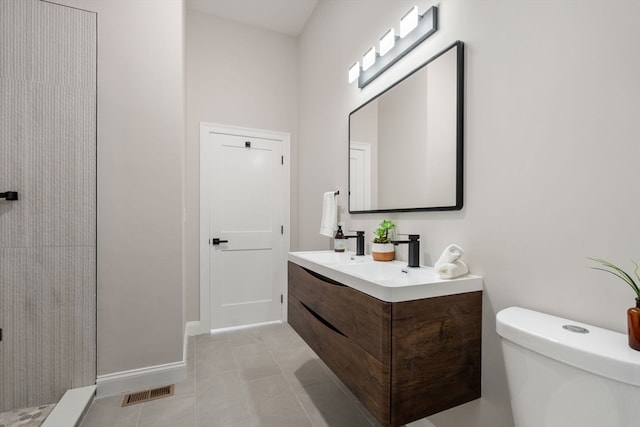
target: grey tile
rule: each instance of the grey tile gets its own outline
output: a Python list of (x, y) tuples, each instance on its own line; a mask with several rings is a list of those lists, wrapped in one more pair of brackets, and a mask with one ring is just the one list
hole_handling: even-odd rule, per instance
[(193, 362), (195, 358), (195, 343), (196, 339), (194, 336), (190, 336), (187, 341), (185, 358), (187, 363)]
[(297, 427), (312, 426), (311, 422), (305, 412), (303, 408), (285, 379), (282, 375), (278, 375), (245, 382), (249, 401), (249, 405), (253, 413), (256, 426), (276, 426), (280, 427), (287, 426)]
[(199, 406), (203, 405), (217, 407), (221, 407), (226, 405), (230, 402), (239, 401), (246, 401), (246, 397), (241, 379), (237, 371), (227, 371), (205, 379), (198, 378), (196, 384), (197, 404)]
[(185, 356), (186, 370), (186, 377), (184, 382), (174, 384), (176, 385), (175, 394), (190, 393), (195, 393), (195, 379), (196, 375), (195, 370), (195, 341), (194, 337), (189, 337), (187, 347), (187, 352)]
[(214, 333), (208, 333), (197, 335), (193, 337), (195, 341), (194, 341), (196, 345), (204, 344), (214, 342), (228, 342), (228, 340), (226, 332), (218, 332)]
[(318, 362), (329, 376), (334, 381), (347, 397), (348, 399), (357, 404), (359, 404), (359, 400), (348, 388), (322, 360), (318, 358)]
[(276, 349), (281, 349), (285, 350), (293, 346), (305, 345), (304, 342), (291, 327), (288, 323), (281, 323), (279, 324), (273, 324), (261, 326), (256, 329), (262, 340), (269, 348)]
[(328, 381), (311, 383), (295, 389), (296, 394), (312, 421), (314, 426), (349, 427), (370, 427), (371, 424), (366, 415), (359, 409), (357, 405), (348, 398), (334, 381), (328, 378)]
[[(254, 427), (255, 425), (254, 421), (251, 419), (243, 421), (242, 421), (238, 423), (229, 424), (227, 427)], [(204, 427), (208, 427), (206, 426), (201, 426)]]
[(283, 356), (276, 358), (277, 362), (281, 368), (283, 374), (294, 389), (300, 387), (320, 382), (332, 381), (332, 378), (322, 365), (321, 361), (314, 353), (307, 349), (300, 349)]
[(123, 396), (115, 396), (94, 400), (83, 421), (80, 427), (136, 427), (142, 409), (142, 405), (135, 405), (123, 408), (121, 407)]
[(271, 354), (269, 348), (262, 342), (254, 342), (249, 344), (245, 344), (241, 346), (232, 346), (232, 351), (236, 359), (249, 359), (255, 356), (267, 354)]
[(137, 427), (157, 427), (161, 426), (182, 427), (193, 427), (195, 424), (195, 396), (172, 396), (145, 403), (143, 404), (142, 411), (138, 422)]
[(230, 426), (247, 422), (251, 422), (251, 415), (243, 385), (238, 372), (236, 371), (226, 371), (205, 379), (198, 378), (196, 382), (196, 425), (203, 426)]
[(262, 343), (262, 338), (259, 332), (258, 328), (253, 328), (243, 329), (227, 332), (227, 337), (232, 347), (238, 347), (253, 344)]
[(194, 396), (196, 391), (195, 386), (195, 374), (193, 373), (193, 369), (189, 370), (188, 368), (187, 372), (187, 376), (185, 380), (181, 382), (175, 383), (174, 391), (174, 395), (178, 396), (182, 396), (189, 395)]
[(237, 367), (232, 350), (228, 343), (220, 343), (215, 345), (208, 345), (205, 349), (201, 346), (196, 346), (195, 369), (195, 374), (197, 378), (208, 378), (221, 372), (232, 371), (236, 371)]
[(253, 426), (253, 419), (247, 402), (244, 400), (231, 401), (224, 405), (220, 406), (212, 406), (196, 404), (196, 426), (201, 427), (215, 427), (248, 426)]
[[(130, 413), (140, 415), (140, 425), (174, 426), (191, 425), (202, 427), (313, 426), (378, 426), (369, 413), (287, 324), (269, 325), (231, 333), (198, 336), (193, 338), (193, 363), (187, 357), (187, 382), (176, 384), (176, 399), (186, 405), (172, 403), (169, 398), (145, 404), (142, 410), (136, 409), (137, 404)], [(121, 417), (128, 412), (123, 412), (116, 416), (106, 415), (107, 423), (94, 425), (137, 426), (138, 422), (119, 424), (131, 420)], [(105, 413), (105, 408), (97, 407), (90, 410), (89, 417), (100, 416), (94, 410)], [(188, 414), (179, 420), (172, 418), (171, 412)], [(185, 401), (193, 397), (193, 406)], [(189, 407), (193, 409), (192, 416), (188, 415)], [(123, 408), (113, 408), (115, 412)], [(93, 424), (82, 424), (87, 427)]]
[(258, 343), (234, 348), (233, 353), (242, 379), (248, 381), (281, 374), (280, 368), (272, 355), (262, 343)]
[(222, 348), (226, 348), (230, 349), (231, 347), (227, 339), (213, 339), (210, 335), (206, 338), (200, 338), (196, 337), (194, 344), (194, 357), (197, 358), (202, 356), (206, 356), (210, 351)]

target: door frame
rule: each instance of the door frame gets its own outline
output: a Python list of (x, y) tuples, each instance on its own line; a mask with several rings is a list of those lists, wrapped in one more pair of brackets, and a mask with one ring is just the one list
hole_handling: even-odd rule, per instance
[[(351, 141), (349, 143), (349, 157), (351, 160), (351, 151), (361, 151), (363, 154), (363, 166), (362, 164), (364, 187), (364, 209), (354, 209), (351, 205), (351, 201), (349, 198), (349, 211), (364, 210), (371, 210), (372, 196), (372, 164), (371, 162), (372, 158), (371, 154), (372, 148), (370, 143)], [(349, 183), (349, 189), (351, 192), (351, 183)], [(351, 197), (351, 193), (349, 193), (349, 197)]]
[[(290, 250), (290, 175), (291, 171), (290, 152), (290, 133), (232, 126), (222, 124), (201, 122), (200, 127), (200, 230), (199, 234), (200, 244), (199, 256), (200, 257), (200, 333), (208, 333), (211, 327), (210, 310), (210, 295), (211, 297), (209, 255), (210, 247), (209, 240), (212, 236), (210, 229), (210, 192), (211, 172), (208, 166), (207, 161), (211, 154), (211, 148), (208, 143), (210, 134), (215, 133), (275, 140), (282, 141), (283, 169), (282, 179), (283, 203), (283, 242), (282, 251), (283, 267), (285, 271), (284, 277), (286, 277), (286, 266), (287, 254)], [(286, 281), (282, 284), (281, 292), (284, 297), (282, 319), (287, 320), (286, 301)]]

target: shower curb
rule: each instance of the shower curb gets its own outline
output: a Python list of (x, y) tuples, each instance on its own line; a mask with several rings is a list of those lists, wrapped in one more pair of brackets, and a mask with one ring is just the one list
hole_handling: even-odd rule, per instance
[(86, 411), (89, 407), (94, 398), (96, 390), (96, 385), (67, 390), (63, 396), (43, 423), (41, 427), (62, 427), (79, 426)]

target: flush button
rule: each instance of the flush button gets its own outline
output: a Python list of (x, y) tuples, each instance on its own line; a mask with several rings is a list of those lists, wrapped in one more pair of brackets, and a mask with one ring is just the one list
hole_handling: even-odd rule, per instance
[(589, 333), (589, 330), (585, 328), (575, 325), (563, 325), (562, 328), (575, 333), (585, 334)]

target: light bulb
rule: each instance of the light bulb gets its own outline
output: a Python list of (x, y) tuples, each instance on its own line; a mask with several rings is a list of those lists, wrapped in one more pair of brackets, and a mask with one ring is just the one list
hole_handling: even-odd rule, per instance
[(395, 31), (392, 27), (380, 38), (379, 47), (379, 51), (380, 57), (384, 55), (392, 49), (395, 45)]
[(362, 61), (362, 70), (365, 71), (371, 67), (375, 62), (376, 58), (376, 54), (375, 47), (371, 47), (363, 56)]
[(360, 67), (359, 62), (355, 62), (349, 69), (349, 83), (351, 83), (356, 80), (358, 79), (360, 72)]
[(401, 19), (400, 24), (400, 37), (403, 38), (407, 36), (411, 31), (417, 27), (419, 17), (418, 10), (417, 6), (413, 6), (413, 8), (408, 11)]

